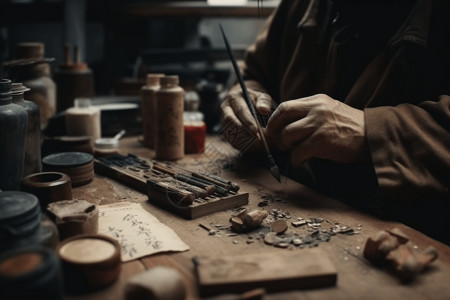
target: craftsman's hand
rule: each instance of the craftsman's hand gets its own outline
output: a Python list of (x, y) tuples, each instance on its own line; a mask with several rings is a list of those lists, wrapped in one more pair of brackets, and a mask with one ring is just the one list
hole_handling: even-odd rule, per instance
[(299, 166), (305, 161), (313, 157), (331, 160), (336, 162), (345, 163), (363, 161), (367, 155), (366, 150), (364, 112), (337, 101), (324, 94), (319, 94), (313, 96), (284, 102), (280, 104), (270, 118), (267, 127), (267, 136), (275, 145), (279, 145), (282, 150), (291, 150), (291, 161), (295, 166)]
[[(233, 146), (239, 150), (259, 151), (263, 149), (256, 122), (243, 96), (240, 88), (233, 88), (228, 94), (225, 100), (221, 105), (222, 125), (225, 137)], [(248, 89), (248, 92), (251, 100), (254, 104), (256, 109), (260, 114), (269, 116), (273, 108), (273, 100), (268, 94)], [(244, 141), (252, 140), (250, 147)]]

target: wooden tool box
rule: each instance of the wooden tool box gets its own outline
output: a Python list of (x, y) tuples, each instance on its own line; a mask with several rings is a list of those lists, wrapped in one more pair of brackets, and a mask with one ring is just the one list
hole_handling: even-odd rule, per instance
[[(239, 187), (235, 184), (209, 174), (192, 172), (187, 170), (179, 169), (171, 165), (140, 157), (129, 153), (127, 156), (121, 155), (113, 155), (99, 158), (94, 161), (95, 172), (108, 177), (148, 195), (149, 201), (177, 214), (187, 219), (193, 219), (216, 212), (237, 207), (248, 204), (249, 193), (238, 193)], [(183, 196), (179, 192), (180, 188), (184, 190), (184, 195), (191, 195), (183, 189), (188, 179), (201, 180), (204, 184), (209, 183), (208, 186), (214, 186), (216, 189), (213, 193), (209, 192), (207, 196), (201, 196), (192, 192), (192, 204), (182, 200)], [(164, 189), (160, 186), (155, 186), (160, 182), (169, 182), (174, 185), (172, 189), (170, 186)], [(184, 180), (179, 178), (189, 178)]]

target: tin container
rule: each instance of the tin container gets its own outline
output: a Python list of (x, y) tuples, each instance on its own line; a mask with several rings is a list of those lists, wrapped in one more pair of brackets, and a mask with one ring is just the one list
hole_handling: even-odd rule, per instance
[(94, 159), (93, 155), (87, 153), (79, 152), (64, 152), (60, 153), (51, 154), (43, 158), (42, 162), (43, 164), (43, 170), (46, 172), (58, 172), (67, 174), (71, 178), (72, 187), (76, 186), (80, 186), (88, 183), (93, 180), (94, 174)]
[(34, 247), (30, 248), (24, 248), (17, 250), (10, 251), (0, 255), (0, 289), (2, 292), (2, 299), (9, 300), (63, 300), (64, 298), (62, 279), (60, 268), (60, 262), (54, 251), (43, 247)]
[(37, 197), (31, 194), (19, 191), (8, 191), (6, 192), (0, 192), (0, 252), (4, 252), (15, 249), (32, 246), (43, 246), (49, 248), (55, 249), (59, 240), (56, 226), (45, 215), (41, 213), (39, 202)]

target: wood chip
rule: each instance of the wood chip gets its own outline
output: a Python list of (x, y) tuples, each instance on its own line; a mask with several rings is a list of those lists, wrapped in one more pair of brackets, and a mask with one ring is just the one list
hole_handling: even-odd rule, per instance
[(286, 221), (282, 220), (277, 220), (271, 224), (271, 229), (272, 231), (278, 233), (276, 234), (281, 234), (285, 232), (288, 228)]

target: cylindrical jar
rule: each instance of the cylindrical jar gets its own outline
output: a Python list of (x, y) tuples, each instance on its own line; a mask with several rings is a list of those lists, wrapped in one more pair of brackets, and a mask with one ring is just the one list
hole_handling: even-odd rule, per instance
[(28, 117), (26, 109), (16, 104), (12, 103), (11, 86), (11, 81), (8, 79), (0, 79), (0, 140), (2, 145), (0, 148), (0, 190), (6, 191), (11, 190), (19, 190), (21, 180), (23, 175), (25, 152), (25, 144), (27, 129), (27, 123)]
[(160, 78), (164, 76), (164, 74), (147, 74), (146, 83), (141, 90), (141, 102), (142, 120), (142, 124), (143, 144), (147, 147), (151, 149), (155, 148), (156, 135), (157, 131), (157, 121), (155, 95), (155, 91), (159, 89), (160, 85)]
[(68, 136), (91, 136), (91, 145), (93, 145), (95, 140), (101, 138), (101, 114), (99, 109), (91, 105), (91, 100), (88, 98), (78, 98), (74, 100), (75, 106), (67, 110), (65, 119), (66, 121), (66, 132)]
[(56, 85), (52, 78), (49, 60), (44, 58), (45, 48), (44, 44), (39, 42), (30, 42), (28, 43), (18, 43), (16, 49), (16, 57), (19, 59), (23, 59), (27, 62), (18, 67), (16, 81), (21, 82), (31, 90), (25, 92), (25, 99), (35, 102), (40, 107), (40, 117), (41, 129), (46, 129), (49, 120), (56, 112)]
[(43, 299), (50, 300), (64, 300), (63, 285), (59, 258), (53, 250), (41, 247), (28, 247), (7, 252), (0, 256), (0, 289), (2, 292), (2, 299), (9, 300), (39, 300)]
[(26, 109), (28, 116), (27, 131), (25, 145), (25, 155), (23, 177), (33, 173), (37, 173), (42, 171), (41, 156), (41, 141), (40, 118), (40, 112), (39, 107), (36, 103), (24, 99), (24, 93), (30, 90), (21, 83), (12, 83), (11, 87), (11, 91), (13, 99), (13, 103), (21, 106)]
[(79, 49), (75, 45), (74, 61), (72, 61), (70, 47), (65, 44), (65, 61), (61, 64), (59, 69), (55, 71), (55, 81), (58, 87), (57, 94), (57, 111), (60, 112), (74, 106), (74, 102), (76, 98), (90, 98), (95, 95), (94, 76), (92, 71), (86, 63), (82, 62), (79, 53)]
[(155, 92), (155, 96), (157, 109), (157, 129), (158, 131), (156, 145), (156, 159), (161, 160), (174, 160), (181, 159), (184, 155), (184, 127), (183, 123), (184, 101), (184, 89), (179, 86), (179, 79), (177, 75), (161, 77), (160, 80), (160, 89)]
[(57, 229), (54, 223), (45, 215), (41, 213), (39, 202), (37, 197), (31, 194), (19, 191), (8, 191), (6, 192), (0, 192), (0, 252), (3, 252), (28, 246), (43, 246), (49, 248), (56, 249), (59, 239)]

